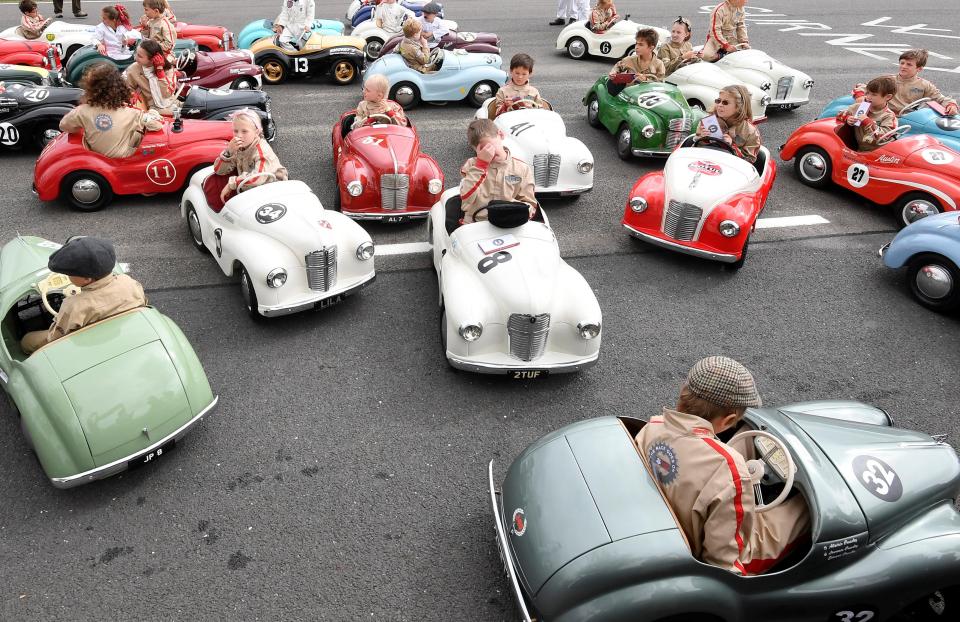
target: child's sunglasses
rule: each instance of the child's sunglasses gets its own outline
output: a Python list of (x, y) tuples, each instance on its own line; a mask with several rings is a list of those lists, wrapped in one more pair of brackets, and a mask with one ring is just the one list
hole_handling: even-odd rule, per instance
[(726, 99), (716, 98), (714, 101), (715, 104), (730, 105), (734, 102), (731, 101)]

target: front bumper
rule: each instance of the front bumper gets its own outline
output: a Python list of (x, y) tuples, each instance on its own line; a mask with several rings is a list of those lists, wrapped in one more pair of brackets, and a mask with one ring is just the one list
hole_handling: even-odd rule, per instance
[(493, 477), (493, 461), (491, 460), (488, 466), (488, 484), (490, 497), (495, 524), (495, 537), (498, 550), (517, 608), (520, 614), (522, 622), (532, 622), (532, 618), (529, 612), (523, 592), (520, 586), (510, 553), (509, 544), (507, 540), (499, 500), (500, 493), (496, 489)]
[(587, 186), (569, 186), (561, 187), (557, 186), (535, 187), (535, 194), (544, 197), (559, 197), (574, 196), (586, 193), (592, 191), (593, 185)]
[(258, 305), (258, 312), (267, 317), (277, 317), (296, 313), (315, 308), (325, 308), (338, 303), (347, 297), (355, 293), (374, 281), (376, 277), (375, 273), (371, 273), (368, 277), (360, 282), (341, 290), (322, 292), (305, 300), (299, 301), (293, 305), (278, 305), (272, 306)]
[(623, 226), (631, 236), (656, 246), (689, 255), (710, 260), (726, 263), (734, 263), (739, 259), (736, 255), (716, 252), (687, 246), (646, 233), (636, 229), (624, 223)]
[(75, 475), (61, 478), (51, 478), (52, 485), (61, 489), (71, 488), (97, 480), (106, 478), (121, 472), (127, 470), (129, 461), (155, 450), (172, 440), (179, 441), (217, 405), (220, 396), (214, 396), (213, 401), (185, 424), (166, 437), (142, 450), (98, 468)]
[(494, 355), (497, 361), (486, 361), (478, 359), (471, 359), (454, 355), (449, 352), (446, 353), (449, 364), (454, 368), (474, 373), (496, 375), (508, 375), (514, 373), (524, 374), (520, 378), (537, 377), (528, 375), (540, 372), (547, 372), (552, 374), (571, 373), (577, 372), (591, 367), (597, 363), (599, 356), (599, 350), (587, 356), (579, 359), (548, 362), (543, 362), (543, 359), (557, 358), (557, 356), (546, 353), (536, 361), (522, 361), (511, 357), (507, 354)]
[(882, 259), (889, 248), (891, 243), (887, 243), (885, 244), (879, 248), (878, 252), (878, 256)]
[(636, 157), (667, 157), (672, 154), (673, 150), (671, 149), (663, 149), (657, 150), (643, 149), (631, 148), (632, 155)]
[(379, 221), (393, 223), (398, 223), (410, 220), (424, 219), (428, 217), (430, 209), (424, 210), (401, 211), (365, 212), (352, 212), (345, 210), (340, 210), (344, 215), (354, 220), (361, 221)]

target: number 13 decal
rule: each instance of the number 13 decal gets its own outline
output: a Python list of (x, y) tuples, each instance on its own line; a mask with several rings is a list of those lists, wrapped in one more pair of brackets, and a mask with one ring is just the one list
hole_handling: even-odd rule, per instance
[(293, 68), (294, 72), (300, 72), (305, 73), (309, 71), (308, 59), (304, 58), (295, 58)]

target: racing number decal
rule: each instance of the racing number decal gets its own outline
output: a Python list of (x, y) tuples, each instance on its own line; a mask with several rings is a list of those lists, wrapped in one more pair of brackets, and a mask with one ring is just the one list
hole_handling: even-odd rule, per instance
[(19, 141), (19, 132), (17, 128), (9, 123), (3, 122), (5, 123), (0, 123), (0, 144), (7, 145), (16, 145)]
[(666, 101), (667, 97), (659, 93), (648, 93), (637, 97), (637, 104), (642, 107), (647, 109), (651, 109)]
[(32, 88), (23, 90), (23, 97), (29, 101), (36, 102), (41, 102), (49, 97), (49, 90), (45, 88)]
[(600, 46), (600, 50), (602, 54), (608, 54), (612, 51), (612, 46), (610, 42), (606, 41), (603, 41)]
[(305, 73), (309, 71), (308, 59), (304, 58), (296, 58), (295, 57), (293, 67), (294, 72), (298, 72)]
[(833, 614), (830, 618), (831, 621), (846, 622), (868, 622), (875, 619), (877, 611), (870, 609), (857, 610), (859, 611), (847, 610), (839, 611)]
[(956, 117), (940, 117), (935, 122), (937, 126), (946, 131), (955, 131), (960, 130), (960, 118)]
[(518, 136), (525, 131), (532, 128), (536, 126), (529, 122), (522, 122), (524, 123), (517, 124), (510, 127), (510, 134), (514, 136)]
[(865, 165), (857, 163), (850, 166), (847, 172), (847, 179), (849, 184), (855, 188), (862, 188), (869, 183), (869, 170)]
[(359, 143), (364, 144), (368, 145), (371, 144), (376, 144), (380, 146), (384, 143), (384, 139), (371, 136), (365, 136)]
[(855, 475), (860, 483), (872, 494), (883, 501), (892, 502), (897, 501), (902, 496), (903, 490), (902, 482), (896, 472), (887, 464), (878, 458), (867, 455), (861, 455), (854, 458), (852, 465)]
[(482, 258), (477, 265), (478, 270), (481, 274), (485, 274), (498, 265), (509, 261), (512, 259), (512, 255), (506, 251), (499, 251), (490, 256)]
[(149, 163), (146, 168), (146, 174), (149, 180), (156, 185), (165, 186), (173, 183), (177, 176), (177, 172), (173, 163), (167, 159), (158, 159)]
[(935, 165), (943, 165), (951, 163), (953, 161), (953, 157), (948, 152), (938, 149), (926, 149), (921, 152), (921, 154), (924, 160), (929, 163)]

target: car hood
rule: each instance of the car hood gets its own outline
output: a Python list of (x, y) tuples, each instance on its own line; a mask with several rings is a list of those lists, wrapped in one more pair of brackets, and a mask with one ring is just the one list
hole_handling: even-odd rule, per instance
[(904, 158), (905, 165), (909, 168), (923, 169), (930, 173), (941, 176), (953, 178), (954, 182), (960, 179), (960, 154), (945, 146), (933, 137), (926, 134), (914, 135), (894, 141), (884, 148), (891, 153)]
[(533, 165), (532, 158), (534, 154), (545, 153), (564, 153), (567, 140), (565, 125), (560, 115), (552, 111), (539, 109), (517, 110), (501, 114), (496, 117), (495, 122), (504, 133), (507, 138), (508, 144), (515, 143), (521, 146), (522, 153), (513, 153), (514, 156), (525, 160), (529, 165)]
[(806, 75), (793, 69), (762, 51), (757, 49), (747, 49), (728, 54), (716, 63), (722, 66), (739, 69), (754, 70), (771, 76), (790, 75), (795, 74)]
[(574, 424), (548, 435), (524, 451), (511, 465), (504, 480), (502, 502), (510, 546), (523, 579), (531, 594), (536, 594), (548, 579), (564, 566), (585, 553), (615, 541), (641, 534), (678, 529), (676, 524), (640, 457), (630, 436), (621, 422), (613, 416)]
[(346, 136), (346, 142), (352, 153), (357, 155), (378, 173), (413, 174), (419, 154), (419, 141), (413, 128), (379, 124), (353, 130)]
[(60, 248), (60, 244), (48, 241), (42, 238), (31, 236), (18, 236), (5, 244), (0, 251), (0, 290), (3, 300), (2, 309), (7, 310), (14, 300), (19, 298), (22, 294), (22, 284), (18, 283), (29, 276), (31, 280), (39, 280), (46, 276), (48, 260), (51, 254)]
[[(355, 36), (335, 35), (320, 35), (314, 34), (303, 48), (303, 52), (314, 52), (333, 49), (339, 47), (347, 47), (357, 49), (361, 51), (364, 49), (366, 42), (363, 38)], [(292, 54), (293, 57), (298, 54)]]
[(756, 191), (760, 185), (760, 178), (754, 166), (742, 159), (719, 150), (700, 148), (683, 148), (676, 151), (668, 158), (664, 171), (666, 199), (697, 205), (706, 211), (725, 199), (740, 192)]
[(5, 84), (5, 93), (0, 95), (0, 99), (9, 98), (15, 98), (20, 109), (55, 104), (68, 104), (72, 106), (78, 105), (83, 93), (82, 89), (73, 88), (26, 85), (17, 83)]
[(212, 110), (228, 108), (239, 108), (243, 107), (264, 108), (270, 96), (266, 92), (258, 90), (220, 88), (222, 89), (209, 89), (199, 87), (190, 89), (183, 104), (183, 109), (196, 108), (204, 110)]
[(860, 506), (866, 519), (872, 542), (894, 531), (913, 516), (942, 501), (956, 499), (960, 491), (960, 461), (950, 444), (940, 443), (924, 433), (885, 426), (836, 419), (784, 410), (783, 414), (793, 420), (820, 448), (841, 474)]
[[(219, 139), (229, 143), (233, 136), (232, 123), (228, 121), (215, 121), (184, 119), (183, 124), (183, 131), (179, 132), (172, 131), (172, 123), (164, 122), (164, 130), (170, 147), (174, 148), (184, 145)], [(145, 146), (152, 133), (148, 133), (141, 144), (141, 148)]]
[(616, 96), (619, 100), (631, 106), (636, 106), (643, 110), (656, 115), (665, 121), (675, 118), (679, 118), (685, 115), (689, 116), (689, 108), (678, 87), (672, 84), (663, 82), (639, 84), (627, 87)]
[(216, 68), (238, 64), (253, 64), (252, 52), (245, 50), (233, 50), (225, 52), (196, 52), (197, 63), (197, 67), (193, 74), (211, 71)]
[(470, 53), (461, 49), (455, 50), (445, 50), (443, 54), (443, 63), (440, 71), (463, 69), (488, 66), (498, 69), (502, 68), (502, 59), (500, 55), (488, 53)]

